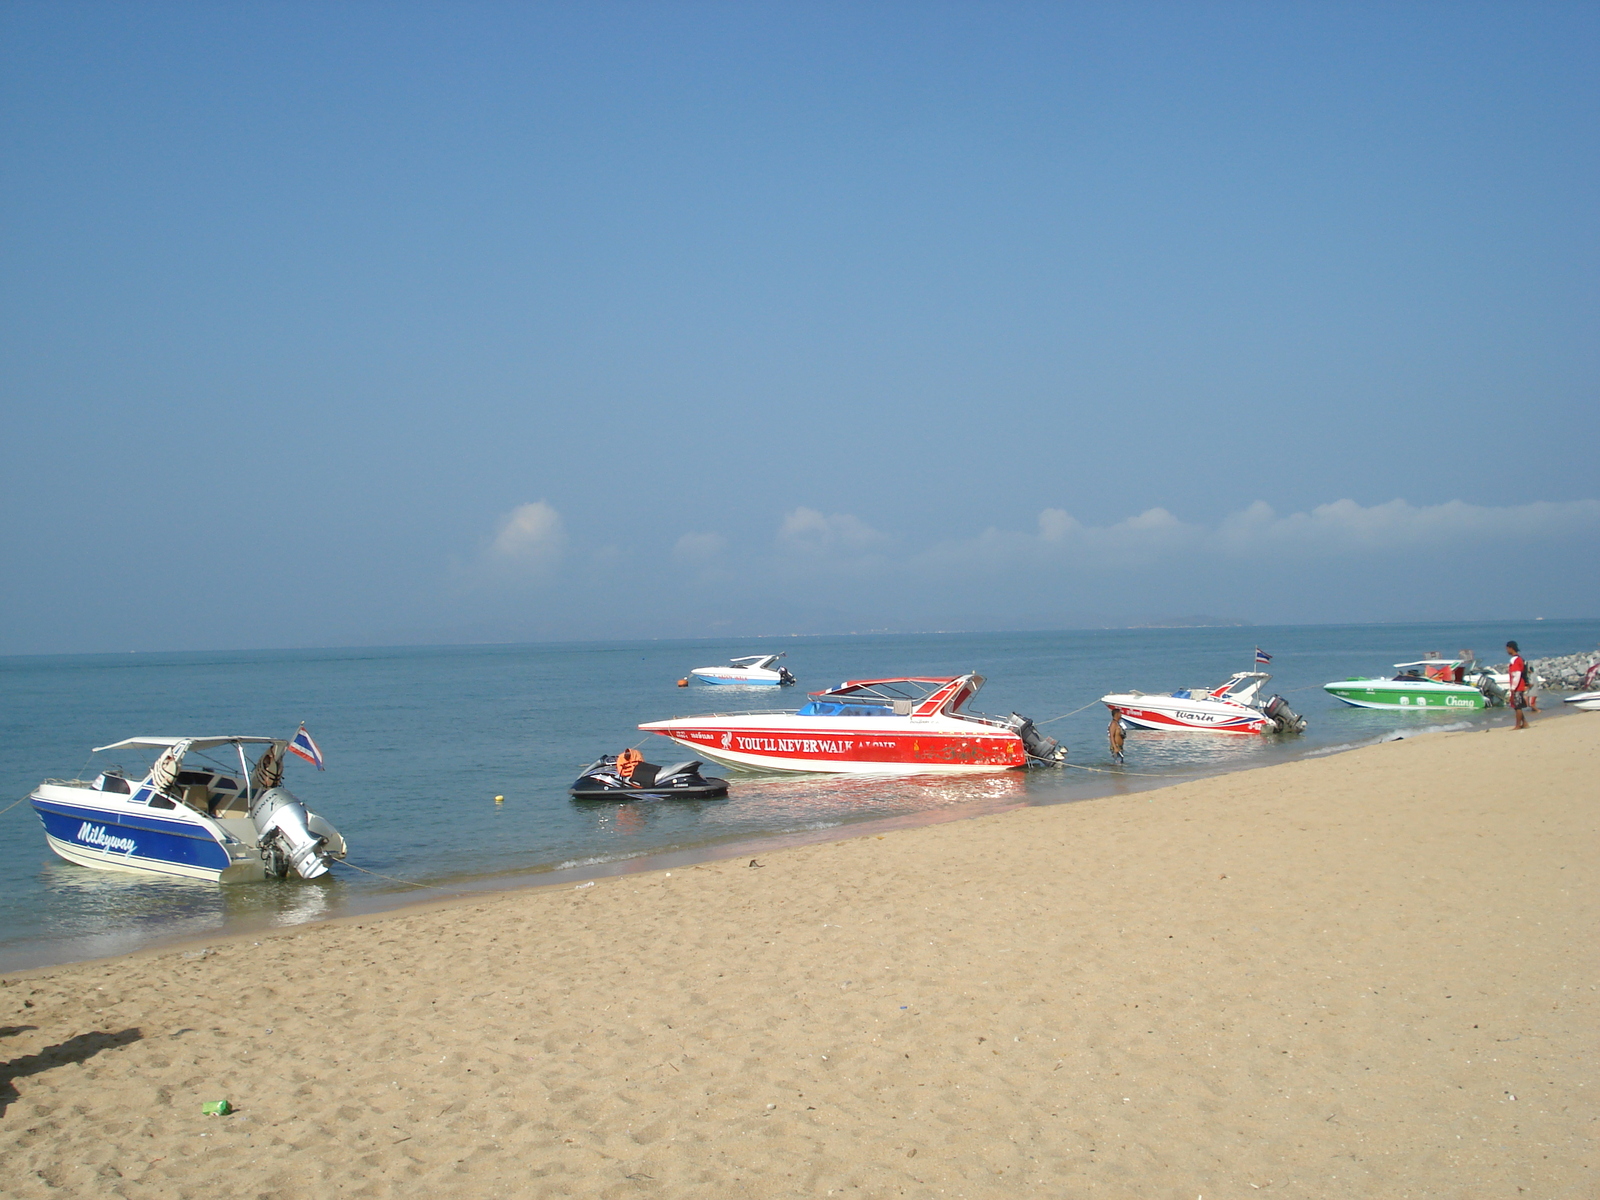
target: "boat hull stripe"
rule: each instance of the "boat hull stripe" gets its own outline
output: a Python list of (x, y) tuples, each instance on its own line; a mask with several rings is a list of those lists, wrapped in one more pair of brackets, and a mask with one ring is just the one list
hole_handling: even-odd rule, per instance
[(1171, 729), (1214, 732), (1260, 733), (1266, 721), (1263, 717), (1237, 717), (1202, 723), (1181, 720), (1172, 715), (1158, 711), (1118, 706), (1118, 711), (1125, 722), (1142, 728), (1165, 730)]
[[(95, 865), (128, 864), (127, 868), (214, 878), (234, 863), (226, 848), (202, 827), (174, 822), (161, 822), (103, 810), (79, 809), (34, 798), (32, 803), (53, 849), (70, 860)], [(62, 846), (69, 847), (82, 858), (62, 852)]]

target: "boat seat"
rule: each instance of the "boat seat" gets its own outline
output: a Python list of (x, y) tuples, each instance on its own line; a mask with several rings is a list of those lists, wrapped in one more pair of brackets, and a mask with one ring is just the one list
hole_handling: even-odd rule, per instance
[(895, 715), (901, 705), (906, 706), (906, 712), (899, 715), (909, 715), (913, 701), (894, 701), (890, 703), (858, 701), (831, 701), (818, 699), (809, 702), (798, 710), (796, 716), (829, 716), (870, 717)]

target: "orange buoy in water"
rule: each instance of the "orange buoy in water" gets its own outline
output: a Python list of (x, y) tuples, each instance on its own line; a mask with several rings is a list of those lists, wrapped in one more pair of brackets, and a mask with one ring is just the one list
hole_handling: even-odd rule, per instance
[(689, 686), (689, 682), (687, 678), (682, 678), (677, 681), (677, 687), (685, 687)]

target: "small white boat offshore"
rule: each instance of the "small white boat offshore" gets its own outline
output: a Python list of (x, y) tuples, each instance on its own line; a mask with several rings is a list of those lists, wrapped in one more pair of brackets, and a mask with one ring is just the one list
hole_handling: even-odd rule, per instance
[[(322, 767), (320, 752), (303, 728), (291, 740), (243, 736), (189, 737), (134, 737), (94, 751), (158, 750), (150, 770), (131, 774), (110, 767), (90, 779), (45, 779), (28, 797), (43, 825), (49, 848), (68, 862), (99, 869), (140, 872), (228, 883), (294, 877), (310, 880), (326, 874), (347, 852), (346, 842), (332, 824), (309, 810), (282, 785), (286, 751)], [(217, 750), (237, 764), (207, 756)]]
[(1397, 673), (1392, 677), (1358, 678), (1329, 682), (1323, 689), (1348, 705), (1372, 709), (1437, 711), (1442, 710), (1475, 710), (1503, 704), (1510, 678), (1504, 674), (1497, 674), (1468, 658), (1429, 657), (1419, 661), (1393, 664)]
[(1235, 733), (1302, 733), (1307, 721), (1292, 710), (1280, 695), (1261, 700), (1260, 691), (1271, 675), (1263, 672), (1240, 672), (1210, 691), (1183, 688), (1170, 693), (1148, 694), (1137, 691), (1106, 695), (1100, 699), (1127, 729), (1168, 730), (1204, 730)]
[(727, 666), (694, 668), (691, 675), (706, 684), (758, 686), (783, 686), (795, 684), (796, 679), (787, 669), (775, 665), (785, 654), (780, 653), (733, 658)]

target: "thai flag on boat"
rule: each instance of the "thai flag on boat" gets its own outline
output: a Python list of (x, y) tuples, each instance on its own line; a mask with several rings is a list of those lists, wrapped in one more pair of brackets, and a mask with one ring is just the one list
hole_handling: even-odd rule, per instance
[(1257, 647), (1255, 650), (1255, 662), (1258, 664), (1270, 664), (1272, 656)]
[(325, 770), (322, 753), (302, 723), (297, 732), (288, 744), (287, 749), (292, 753), (312, 764), (319, 770)]

